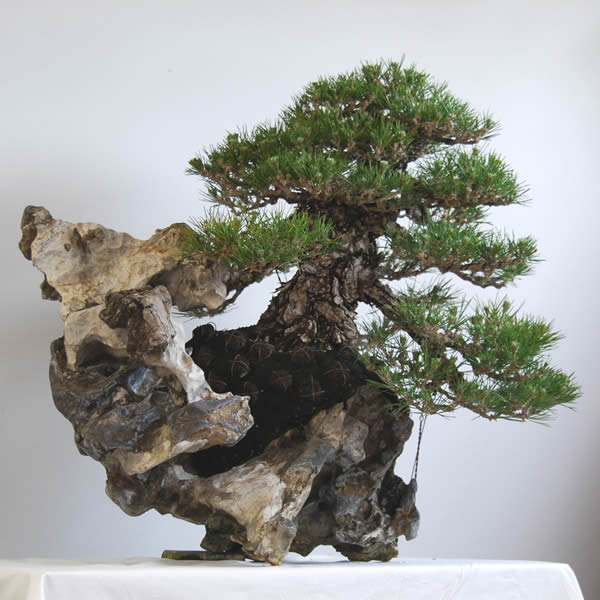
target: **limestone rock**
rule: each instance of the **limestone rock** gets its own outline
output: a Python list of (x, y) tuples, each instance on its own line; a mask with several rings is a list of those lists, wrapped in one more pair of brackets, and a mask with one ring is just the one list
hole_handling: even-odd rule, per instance
[[(182, 241), (188, 233), (187, 225), (177, 224), (159, 231), (146, 242), (91, 223), (72, 224), (54, 219), (45, 208), (29, 206), (24, 211), (20, 249), (45, 275), (42, 289), (44, 297), (61, 300), (61, 313), (65, 321), (65, 337), (53, 343), (50, 376), (55, 402), (60, 411), (74, 424), (79, 451), (127, 474), (142, 473), (185, 452), (192, 452), (218, 444), (233, 444), (244, 436), (253, 423), (247, 397), (213, 392), (200, 369), (185, 351), (183, 327), (171, 319), (172, 300), (169, 289), (157, 281), (163, 279), (186, 306), (217, 307), (225, 298), (224, 284), (200, 261), (184, 262), (181, 258)], [(189, 271), (193, 263), (196, 269), (194, 283)], [(176, 275), (180, 268), (185, 276)]]
[(46, 276), (42, 287), (44, 298), (61, 299), (61, 315), (65, 320), (70, 313), (103, 303), (109, 292), (141, 288), (151, 284), (164, 283), (181, 311), (196, 307), (218, 308), (224, 301), (228, 292), (223, 282), (224, 270), (223, 265), (182, 258), (181, 250), (191, 230), (186, 224), (178, 223), (159, 230), (149, 240), (139, 240), (125, 233), (121, 233), (93, 223), (70, 223), (53, 218), (45, 208), (29, 206), (24, 211), (21, 227), (23, 235), (18, 248)]
[(393, 473), (394, 464), (412, 430), (409, 414), (388, 411), (390, 396), (367, 383), (371, 375), (346, 345), (328, 351), (302, 344), (288, 351), (275, 347), (255, 326), (219, 333), (210, 325), (199, 326), (186, 344), (182, 326), (170, 316), (173, 302), (182, 310), (201, 306), (214, 310), (226, 297), (224, 265), (199, 258), (181, 259), (180, 247), (188, 231), (180, 223), (159, 231), (145, 242), (91, 223), (72, 224), (53, 219), (46, 209), (28, 206), (23, 215), (21, 250), (44, 274), (42, 296), (60, 301), (65, 333), (51, 344), (50, 382), (57, 409), (73, 424), (78, 451), (104, 464), (107, 477), (106, 492), (127, 514), (138, 515), (151, 509), (206, 526), (207, 533), (201, 545), (207, 550), (279, 564), (290, 550), (306, 554), (319, 544), (330, 544), (353, 560), (388, 560), (395, 555), (398, 536), (416, 536), (419, 516), (415, 506), (416, 482), (405, 483)]
[(102, 462), (109, 472), (113, 471), (126, 474), (143, 473), (185, 452), (191, 452), (218, 444), (232, 444), (241, 439), (253, 424), (247, 398), (228, 394), (213, 395), (211, 391), (207, 399), (190, 402), (184, 388), (176, 377), (147, 365), (140, 359), (119, 359), (107, 354), (97, 354), (91, 364), (81, 365), (76, 372), (68, 368), (63, 338), (52, 343), (51, 353), (50, 380), (55, 403), (60, 412), (74, 425), (75, 439), (80, 452)]
[(113, 329), (100, 319), (100, 314), (105, 308), (104, 304), (74, 312), (68, 315), (64, 324), (64, 343), (68, 366), (72, 370), (76, 370), (79, 366), (87, 361), (93, 360), (94, 356), (100, 352), (105, 352), (117, 358), (124, 358), (128, 357), (127, 348), (128, 337), (126, 330), (121, 328)]
[(127, 331), (127, 351), (132, 358), (143, 357), (147, 364), (169, 372), (177, 377), (187, 394), (189, 402), (219, 400), (229, 395), (222, 396), (213, 392), (207, 382), (202, 371), (185, 351), (184, 331), (182, 325), (170, 319), (171, 299), (168, 291), (164, 286), (160, 285), (153, 288), (149, 287), (141, 290), (129, 290), (107, 294), (105, 307), (98, 315), (110, 328), (117, 329), (121, 328)]
[[(307, 555), (319, 544), (331, 544), (339, 551), (356, 560), (389, 559), (387, 546), (392, 544), (395, 553), (395, 540), (402, 534), (409, 540), (416, 536), (420, 516), (415, 506), (416, 482), (406, 484), (393, 474), (393, 466), (411, 432), (412, 422), (407, 415), (390, 413), (387, 419), (382, 418), (386, 400), (376, 388), (364, 386), (348, 401), (340, 451), (334, 460), (325, 465), (298, 519), (298, 533), (291, 550)], [(385, 552), (373, 552), (376, 546)], [(369, 547), (373, 556), (369, 559)]]
[[(240, 549), (249, 557), (278, 565), (290, 549), (307, 555), (318, 544), (333, 544), (339, 551), (356, 560), (388, 560), (395, 555), (398, 535), (415, 534), (419, 516), (414, 506), (414, 486), (403, 484), (393, 473), (391, 455), (399, 455), (413, 425), (405, 414), (393, 418), (394, 425), (381, 427), (368, 420), (386, 400), (377, 390), (365, 387), (358, 391), (347, 409), (340, 403), (318, 413), (306, 425), (294, 428), (272, 442), (263, 453), (222, 473), (204, 477), (197, 475), (192, 455), (180, 456), (144, 473), (131, 476), (109, 472), (107, 487), (108, 495), (129, 514), (140, 514), (151, 508), (193, 522), (206, 524), (207, 534), (202, 545), (211, 552), (234, 552)], [(358, 439), (353, 430), (358, 428), (362, 434), (370, 424), (371, 428), (364, 440), (367, 445), (394, 442), (394, 446), (370, 460), (361, 460), (359, 456), (349, 472), (339, 465), (340, 458), (347, 467), (347, 438)], [(403, 511), (408, 515), (411, 525), (407, 529)], [(360, 406), (365, 400), (370, 407), (363, 411)]]

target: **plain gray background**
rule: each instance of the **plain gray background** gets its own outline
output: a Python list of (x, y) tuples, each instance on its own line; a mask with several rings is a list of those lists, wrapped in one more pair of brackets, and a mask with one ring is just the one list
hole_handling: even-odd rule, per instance
[[(62, 334), (57, 304), (40, 300), (41, 275), (17, 251), (21, 211), (26, 204), (44, 204), (55, 217), (73, 221), (93, 221), (146, 238), (157, 228), (201, 214), (201, 181), (184, 175), (187, 159), (231, 130), (275, 117), (291, 96), (316, 77), (352, 69), (365, 60), (402, 57), (450, 84), (450, 90), (501, 120), (503, 131), (490, 145), (504, 155), (530, 189), (531, 206), (496, 210), (498, 227), (537, 238), (544, 263), (507, 293), (527, 312), (550, 318), (566, 336), (551, 358), (566, 371), (575, 371), (585, 394), (574, 411), (561, 409), (551, 427), (474, 419), (467, 413), (429, 420), (421, 456), (418, 505), (423, 516), (420, 534), (414, 542), (400, 541), (400, 556), (457, 557), (561, 561), (572, 565), (588, 598), (600, 597), (598, 402), (598, 174), (600, 7), (596, 2), (520, 1), (325, 1), (120, 2), (26, 0), (3, 4), (0, 13), (0, 196), (2, 204), (2, 399), (0, 403), (0, 554), (4, 557), (46, 556), (67, 557), (158, 555), (165, 548), (196, 548), (203, 534), (199, 527), (154, 513), (128, 518), (105, 497), (102, 466), (76, 453), (70, 424), (53, 408), (47, 376), (50, 341)], [(276, 281), (249, 290), (218, 325), (232, 327), (253, 322), (265, 307)], [(399, 462), (398, 473), (408, 478), (414, 454), (413, 444)]]

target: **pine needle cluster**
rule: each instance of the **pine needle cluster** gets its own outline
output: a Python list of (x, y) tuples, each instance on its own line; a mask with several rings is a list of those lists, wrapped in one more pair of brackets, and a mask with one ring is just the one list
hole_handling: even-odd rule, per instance
[(537, 245), (532, 237), (516, 238), (491, 230), (486, 230), (472, 223), (457, 223), (443, 219), (407, 227), (399, 227), (394, 224), (386, 226), (385, 245), (386, 259), (382, 266), (386, 279), (394, 280), (418, 275), (434, 269), (442, 273), (452, 273), (461, 278), (482, 287), (490, 286), (500, 288), (519, 277), (530, 273), (537, 259)]
[(311, 220), (305, 213), (297, 212), (287, 215), (281, 210), (269, 212), (247, 212), (240, 215), (212, 210), (204, 219), (193, 219), (192, 223), (195, 233), (188, 241), (185, 251), (188, 254), (198, 253), (225, 261), (230, 266), (262, 273), (273, 270), (284, 271), (325, 253), (332, 251), (336, 246), (336, 242), (333, 238), (333, 226), (318, 216)]
[(364, 361), (372, 367), (382, 379), (381, 385), (393, 391), (407, 404), (425, 414), (450, 413), (460, 407), (468, 408), (480, 416), (493, 420), (500, 418), (515, 420), (544, 420), (555, 405), (570, 405), (579, 395), (573, 377), (551, 367), (544, 355), (552, 349), (561, 336), (541, 319), (526, 315), (520, 316), (507, 298), (473, 306), (453, 291), (447, 281), (419, 289), (411, 287), (396, 296), (396, 302), (388, 317), (376, 319), (366, 325), (362, 348)]

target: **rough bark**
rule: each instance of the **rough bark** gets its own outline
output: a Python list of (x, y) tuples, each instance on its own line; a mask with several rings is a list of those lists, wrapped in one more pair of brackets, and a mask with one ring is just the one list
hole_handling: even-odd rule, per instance
[(356, 308), (366, 289), (375, 281), (376, 251), (374, 240), (354, 233), (339, 249), (332, 253), (301, 265), (292, 279), (281, 287), (258, 322), (257, 327), (263, 338), (283, 350), (291, 350), (300, 345), (307, 344), (324, 349), (330, 349), (345, 344), (353, 346), (359, 334), (356, 324)]

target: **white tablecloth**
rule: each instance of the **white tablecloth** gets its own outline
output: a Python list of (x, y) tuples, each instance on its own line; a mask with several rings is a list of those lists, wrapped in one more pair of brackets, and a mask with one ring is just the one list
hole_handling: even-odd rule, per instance
[(304, 559), (289, 559), (279, 568), (262, 563), (225, 561), (221, 562), (175, 561), (151, 558), (138, 558), (103, 560), (50, 560), (44, 559), (0, 560), (0, 600), (244, 600), (353, 600), (583, 600), (574, 572), (567, 564), (518, 561), (487, 561), (416, 559), (397, 559), (387, 563), (353, 563), (332, 558), (310, 558)]

